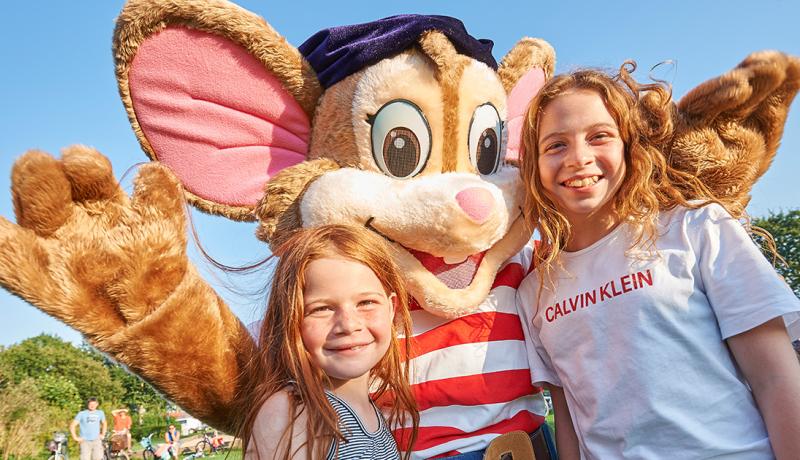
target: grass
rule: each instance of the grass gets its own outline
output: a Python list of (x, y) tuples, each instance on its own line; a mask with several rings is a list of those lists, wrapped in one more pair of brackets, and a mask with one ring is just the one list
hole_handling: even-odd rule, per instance
[(240, 449), (232, 449), (226, 459), (227, 460), (241, 460), (243, 457), (243, 451)]

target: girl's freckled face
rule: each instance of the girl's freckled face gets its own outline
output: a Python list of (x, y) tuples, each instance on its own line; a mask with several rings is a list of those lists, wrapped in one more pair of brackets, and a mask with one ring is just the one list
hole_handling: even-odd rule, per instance
[(305, 269), (305, 284), (303, 292), (304, 316), (301, 326), (301, 337), (313, 363), (320, 368), (333, 380), (350, 380), (364, 376), (377, 364), (386, 353), (390, 344), (394, 310), (395, 294), (387, 295), (381, 282), (370, 268), (358, 262), (342, 258), (321, 258), (310, 262)]
[(545, 107), (539, 121), (538, 158), (538, 172), (545, 193), (574, 227), (590, 217), (602, 217), (613, 212), (613, 199), (622, 184), (625, 174), (624, 145), (616, 123), (598, 93), (588, 90), (574, 90), (556, 97)]

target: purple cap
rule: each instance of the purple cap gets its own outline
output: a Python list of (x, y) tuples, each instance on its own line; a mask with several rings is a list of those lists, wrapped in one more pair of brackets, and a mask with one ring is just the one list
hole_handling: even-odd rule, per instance
[(385, 58), (395, 55), (415, 44), (423, 32), (434, 30), (443, 33), (452, 43), (458, 52), (482, 62), (493, 69), (497, 69), (497, 64), (491, 53), (493, 42), (487, 39), (477, 39), (469, 35), (461, 21), (452, 17), (432, 15), (398, 15), (367, 23), (329, 28), (319, 31), (299, 46), (299, 50), (314, 69), (322, 86), (327, 88), (354, 73)]

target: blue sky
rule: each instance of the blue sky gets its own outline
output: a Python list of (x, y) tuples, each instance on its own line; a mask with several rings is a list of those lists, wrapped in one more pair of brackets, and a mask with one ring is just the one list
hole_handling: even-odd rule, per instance
[[(677, 98), (700, 83), (732, 68), (750, 52), (770, 48), (800, 56), (800, 36), (797, 23), (800, 6), (791, 0), (671, 2), (662, 3), (622, 1), (592, 2), (546, 2), (507, 0), (503, 2), (408, 0), (401, 2), (380, 2), (362, 0), (339, 2), (297, 2), (239, 1), (242, 6), (261, 15), (295, 47), (323, 27), (368, 21), (399, 13), (445, 14), (461, 19), (474, 36), (493, 39), (498, 60), (524, 35), (546, 39), (556, 49), (559, 72), (587, 66), (616, 68), (626, 59), (635, 59), (643, 70), (665, 60), (678, 62), (669, 75)], [(55, 154), (66, 145), (80, 143), (92, 145), (110, 157), (118, 177), (132, 165), (146, 159), (133, 135), (117, 93), (110, 47), (114, 21), (124, 2), (117, 0), (70, 2), (30, 1), (5, 5), (3, 25), (0, 29), (0, 100), (0, 215), (13, 220), (8, 178), (14, 159), (28, 149), (39, 148)], [(754, 216), (800, 207), (800, 194), (792, 185), (800, 168), (800, 102), (795, 101), (786, 126), (783, 142), (773, 166), (755, 187), (749, 212)], [(255, 239), (252, 224), (237, 224), (195, 213), (195, 221), (203, 247), (217, 259), (228, 264), (244, 264), (267, 256), (267, 248)], [(78, 343), (80, 335), (5, 292), (0, 292), (0, 345), (8, 345), (42, 332), (53, 333)], [(261, 315), (264, 298), (252, 293), (269, 282), (269, 271), (231, 279), (209, 268), (191, 252), (204, 274), (242, 319), (249, 322)], [(240, 295), (220, 285), (231, 284), (252, 294)], [(646, 78), (647, 73), (638, 73), (638, 79)]]

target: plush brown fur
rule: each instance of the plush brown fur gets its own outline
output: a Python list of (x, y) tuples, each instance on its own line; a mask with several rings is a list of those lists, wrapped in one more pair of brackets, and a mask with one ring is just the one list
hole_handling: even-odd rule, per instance
[[(36, 150), (21, 157), (14, 166), (12, 184), (19, 227), (0, 217), (0, 285), (82, 332), (88, 341), (152, 382), (179, 404), (186, 404), (198, 416), (223, 429), (231, 429), (228, 411), (222, 410), (237, 392), (236, 380), (243, 360), (250, 355), (253, 345), (248, 332), (189, 263), (186, 254), (186, 223), (181, 186), (167, 169), (155, 163), (143, 166), (136, 180), (132, 199), (128, 199), (116, 182), (107, 159), (90, 148), (78, 146), (66, 150), (61, 161)], [(165, 357), (181, 357), (176, 362)]]
[(444, 122), (442, 158), (442, 172), (449, 172), (456, 171), (458, 165), (459, 143), (458, 121), (459, 97), (459, 83), (465, 66), (472, 61), (465, 56), (458, 54), (454, 47), (443, 33), (436, 31), (430, 31), (423, 34), (419, 41), (422, 50), (435, 64), (437, 71), (437, 79), (441, 85), (444, 111)]
[(800, 86), (800, 59), (773, 51), (765, 51), (750, 55), (733, 70), (694, 89), (678, 102), (676, 116), (676, 132), (669, 155), (671, 164), (681, 170), (689, 172), (700, 178), (737, 217), (741, 215), (750, 199), (749, 194), (754, 183), (766, 171), (775, 155), (783, 130), (789, 107)]
[[(322, 91), (314, 72), (297, 50), (293, 47), (261, 18), (228, 2), (219, 0), (205, 0), (201, 2), (186, 0), (175, 0), (168, 2), (160, 0), (140, 0), (135, 2), (128, 2), (119, 16), (114, 34), (113, 47), (119, 91), (133, 129), (143, 149), (151, 159), (158, 160), (157, 156), (147, 139), (138, 122), (131, 98), (128, 77), (130, 66), (140, 45), (145, 39), (169, 26), (182, 26), (226, 37), (246, 49), (280, 80), (284, 88), (296, 99), (311, 120)], [(190, 192), (186, 192), (187, 199), (204, 212), (225, 216), (234, 220), (255, 220), (251, 208), (225, 205), (201, 198)]]
[(256, 208), (256, 214), (259, 219), (259, 226), (255, 235), (261, 240), (270, 243), (273, 248), (280, 246), (284, 240), (288, 238), (292, 232), (303, 225), (297, 208), (301, 202), (300, 198), (303, 192), (312, 181), (325, 173), (339, 169), (339, 165), (331, 160), (322, 158), (316, 160), (308, 161), (284, 170), (267, 183), (264, 197)]
[(357, 72), (332, 87), (321, 97), (317, 111), (327, 115), (315, 119), (315, 124), (309, 148), (309, 159), (329, 158), (342, 166), (354, 167), (360, 163), (356, 137), (353, 131), (352, 110), (352, 105), (357, 83), (363, 72)]
[(540, 68), (544, 70), (546, 79), (552, 78), (555, 67), (555, 53), (552, 47), (544, 40), (526, 37), (519, 41), (506, 55), (502, 60), (498, 69), (498, 75), (507, 93), (510, 93), (520, 78), (532, 68)]

